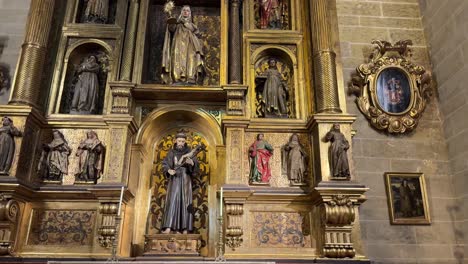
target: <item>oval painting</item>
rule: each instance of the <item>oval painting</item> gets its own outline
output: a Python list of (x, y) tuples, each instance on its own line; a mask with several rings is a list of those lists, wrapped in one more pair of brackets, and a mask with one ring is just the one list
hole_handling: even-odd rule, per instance
[(383, 110), (387, 112), (396, 114), (404, 112), (407, 110), (411, 102), (411, 92), (410, 83), (407, 76), (401, 69), (394, 67), (390, 67), (381, 71), (377, 78), (376, 86), (376, 91), (379, 103)]

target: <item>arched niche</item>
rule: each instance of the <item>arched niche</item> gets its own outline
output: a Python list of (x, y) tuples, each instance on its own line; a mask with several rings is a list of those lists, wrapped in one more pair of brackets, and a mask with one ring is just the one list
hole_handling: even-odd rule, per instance
[[(259, 48), (252, 53), (250, 69), (251, 69), (251, 83), (253, 88), (250, 93), (252, 112), (253, 117), (264, 118), (297, 118), (298, 116), (298, 83), (296, 73), (298, 72), (297, 67), (297, 60), (294, 53), (285, 47), (272, 45), (266, 45)], [(268, 115), (262, 105), (261, 97), (263, 90), (262, 78), (269, 69), (269, 61), (275, 60), (277, 68), (282, 77), (283, 80), (287, 87), (287, 91), (285, 91), (285, 99), (287, 106), (287, 114), (277, 115)]]
[(98, 82), (98, 88), (95, 111), (90, 114), (103, 114), (104, 102), (106, 91), (109, 67), (112, 63), (111, 53), (112, 49), (105, 41), (97, 40), (87, 40), (79, 41), (70, 46), (65, 56), (61, 85), (62, 89), (59, 98), (60, 105), (59, 109), (59, 113), (68, 114), (72, 113), (71, 107), (75, 91), (75, 87), (78, 81), (79, 75), (79, 69), (83, 62), (93, 55), (96, 59), (96, 62), (99, 66), (99, 71), (97, 72)]
[[(217, 154), (217, 147), (224, 144), (220, 126), (214, 118), (204, 111), (196, 108), (184, 105), (178, 105), (174, 106), (166, 107), (154, 111), (145, 118), (135, 138), (131, 161), (132, 175), (129, 181), (129, 186), (134, 186), (136, 195), (135, 200), (135, 211), (134, 226), (143, 228), (135, 228), (133, 236), (133, 242), (135, 245), (135, 255), (143, 255), (145, 237), (151, 224), (150, 207), (154, 204), (153, 194), (155, 193), (153, 176), (156, 170), (155, 165), (158, 161), (158, 148), (167, 136), (182, 128), (200, 135), (204, 140), (207, 146), (207, 151), (203, 154), (209, 163), (209, 173), (206, 188), (208, 207), (207, 216), (215, 215), (217, 206), (212, 202), (216, 203), (216, 191), (219, 187), (217, 186), (222, 178), (222, 165), (225, 160), (221, 160)], [(206, 217), (207, 225), (205, 229), (206, 235), (204, 239), (214, 238), (216, 220), (212, 217)], [(214, 256), (214, 247), (208, 243), (202, 250), (202, 255), (207, 256)]]

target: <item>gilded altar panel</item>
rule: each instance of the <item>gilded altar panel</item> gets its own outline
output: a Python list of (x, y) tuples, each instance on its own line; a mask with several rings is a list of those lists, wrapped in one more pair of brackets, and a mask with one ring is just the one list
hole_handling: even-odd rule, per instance
[[(269, 162), (272, 176), (270, 180), (270, 187), (289, 187), (290, 183), (287, 176), (283, 172), (282, 148), (287, 143), (288, 143), (293, 133), (263, 133), (266, 141), (271, 144), (274, 149), (273, 154)], [(250, 163), (249, 156), (249, 147), (256, 139), (258, 132), (246, 132), (244, 136), (245, 140), (241, 155), (243, 163), (242, 183), (248, 184), (249, 182)], [(308, 134), (302, 133), (298, 134), (300, 143), (304, 146), (305, 150), (309, 155), (307, 167), (308, 169), (308, 176), (305, 183), (310, 182), (311, 176), (311, 149), (310, 138)]]
[(90, 246), (93, 244), (95, 223), (97, 212), (90, 210), (58, 210), (36, 209), (33, 210), (29, 235), (27, 245), (33, 245), (54, 246), (58, 245), (77, 246)]
[(252, 212), (250, 218), (253, 223), (250, 232), (251, 245), (254, 247), (277, 248), (296, 248), (311, 247), (310, 232), (310, 225), (309, 214), (306, 212)]

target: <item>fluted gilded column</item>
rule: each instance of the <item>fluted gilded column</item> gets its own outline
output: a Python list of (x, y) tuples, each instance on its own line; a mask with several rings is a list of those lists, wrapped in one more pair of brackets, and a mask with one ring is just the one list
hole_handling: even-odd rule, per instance
[(335, 57), (337, 56), (333, 50), (333, 46), (330, 22), (328, 3), (329, 0), (311, 0), (312, 28), (313, 57), (314, 67), (315, 90), (317, 110), (318, 113), (341, 113), (339, 102), (336, 68)]
[(9, 104), (13, 104), (28, 105), (38, 107), (41, 81), (44, 63), (47, 50), (47, 44), (51, 27), (55, 0), (31, 0), (30, 10), (28, 17), (25, 38), (22, 48), (14, 86)]
[(230, 36), (229, 43), (229, 84), (240, 84), (242, 80), (241, 71), (241, 46), (240, 29), (240, 25), (239, 8), (241, 0), (230, 0), (230, 13), (229, 36)]
[(137, 33), (137, 27), (139, 10), (140, 0), (132, 0), (130, 4), (129, 16), (128, 17), (126, 29), (126, 34), (123, 53), (122, 64), (121, 69), (120, 80), (125, 81), (132, 81), (132, 75), (134, 58)]

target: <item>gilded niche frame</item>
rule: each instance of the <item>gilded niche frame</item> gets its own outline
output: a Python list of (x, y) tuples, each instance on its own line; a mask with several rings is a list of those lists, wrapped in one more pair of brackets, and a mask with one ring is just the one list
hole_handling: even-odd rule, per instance
[(369, 120), (372, 126), (379, 130), (383, 130), (391, 134), (397, 134), (406, 133), (415, 129), (429, 99), (432, 94), (431, 79), (431, 74), (423, 67), (410, 61), (410, 50), (408, 46), (413, 44), (411, 40), (404, 40), (396, 42), (394, 45), (384, 40), (375, 40), (371, 43), (377, 46), (369, 63), (362, 64), (356, 69), (357, 75), (353, 77), (350, 86), (350, 92), (358, 95), (356, 101), (359, 109)]
[(427, 225), (431, 223), (429, 207), (424, 173), (390, 172), (384, 173), (387, 194), (390, 219), (391, 224), (398, 225)]

